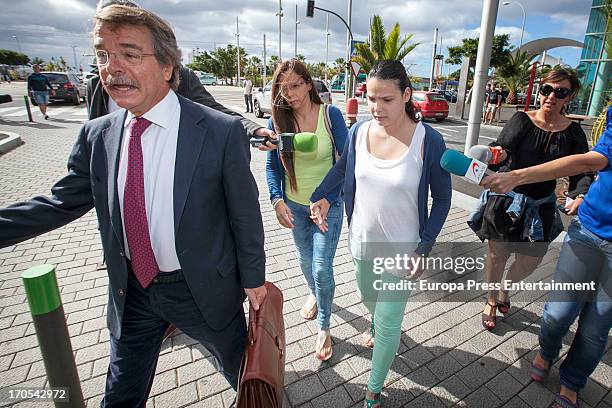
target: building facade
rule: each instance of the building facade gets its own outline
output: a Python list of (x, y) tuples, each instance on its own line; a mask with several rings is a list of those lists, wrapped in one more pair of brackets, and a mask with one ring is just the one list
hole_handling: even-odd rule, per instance
[(575, 100), (574, 113), (586, 114), (592, 116), (598, 115), (607, 102), (612, 99), (612, 20), (610, 15), (612, 11), (612, 0), (593, 0), (591, 11), (585, 36), (584, 45), (579, 65), (577, 69), (581, 84), (581, 89)]

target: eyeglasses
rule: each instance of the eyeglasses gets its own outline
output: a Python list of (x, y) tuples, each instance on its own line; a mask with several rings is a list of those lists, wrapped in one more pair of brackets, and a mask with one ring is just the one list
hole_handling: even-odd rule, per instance
[(286, 95), (289, 91), (294, 92), (298, 90), (301, 86), (305, 85), (306, 81), (302, 80), (294, 83), (285, 84), (281, 85), (280, 88), (281, 94), (282, 94)]
[(105, 50), (96, 50), (95, 53), (96, 60), (98, 65), (102, 67), (108, 65), (110, 60), (110, 56), (113, 55), (126, 65), (135, 66), (141, 65), (144, 57), (152, 56), (156, 55), (154, 54), (141, 53), (137, 51), (124, 51), (117, 53), (110, 53)]
[(568, 97), (571, 93), (571, 89), (567, 88), (553, 88), (553, 86), (548, 84), (546, 84), (541, 87), (540, 88), (539, 93), (544, 96), (546, 97), (550, 95), (550, 94), (554, 92), (555, 97), (559, 99), (564, 99)]

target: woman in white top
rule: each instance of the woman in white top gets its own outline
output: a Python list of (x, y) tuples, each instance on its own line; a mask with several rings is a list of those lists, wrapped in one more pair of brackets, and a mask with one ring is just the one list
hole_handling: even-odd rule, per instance
[[(364, 407), (375, 408), (380, 407), (380, 393), (400, 343), (401, 326), (407, 301), (410, 293), (406, 279), (417, 280), (423, 271), (423, 262), (441, 229), (450, 207), (451, 189), (450, 175), (440, 167), (439, 160), (445, 149), (444, 141), (438, 132), (417, 120), (411, 98), (412, 90), (404, 67), (399, 61), (385, 60), (377, 63), (370, 72), (367, 87), (368, 106), (374, 120), (356, 123), (351, 130), (343, 155), (311, 196), (313, 219), (325, 230), (325, 219), (329, 203), (325, 196), (337, 185), (344, 183), (345, 207), (349, 224), (350, 249), (354, 259), (358, 285), (362, 299), (372, 316), (372, 329), (364, 334), (364, 345), (370, 347), (374, 347), (372, 366)], [(394, 260), (398, 256), (409, 259), (408, 264), (382, 265), (383, 260)], [(429, 189), (434, 200), (430, 213), (427, 207)]]

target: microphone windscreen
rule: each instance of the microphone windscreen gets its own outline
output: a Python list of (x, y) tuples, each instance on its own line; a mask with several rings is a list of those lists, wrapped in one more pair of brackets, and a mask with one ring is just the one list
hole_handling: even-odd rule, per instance
[(440, 162), (441, 167), (450, 173), (460, 176), (465, 176), (470, 165), (471, 161), (468, 157), (458, 151), (450, 149), (447, 149), (441, 157)]
[(303, 132), (299, 133), (296, 133), (294, 137), (293, 142), (294, 150), (300, 152), (309, 153), (314, 152), (317, 148), (317, 138), (316, 134), (309, 132)]
[(493, 158), (493, 154), (488, 146), (478, 145), (473, 145), (468, 151), (466, 156), (480, 161), (484, 163), (489, 163)]

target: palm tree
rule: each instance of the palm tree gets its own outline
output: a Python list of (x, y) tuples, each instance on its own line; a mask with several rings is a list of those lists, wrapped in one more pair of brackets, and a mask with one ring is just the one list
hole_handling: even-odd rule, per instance
[(334, 59), (334, 65), (333, 69), (335, 70), (337, 74), (340, 74), (345, 68), (345, 59), (341, 57)]
[(508, 88), (509, 93), (507, 97), (507, 103), (512, 104), (516, 104), (516, 96), (518, 91), (528, 84), (530, 73), (530, 63), (534, 56), (535, 55), (530, 55), (526, 52), (516, 51), (518, 52), (508, 55), (506, 62), (500, 65), (497, 69), (495, 74), (498, 80)]
[(400, 39), (401, 32), (399, 23), (396, 22), (388, 36), (385, 33), (385, 29), (380, 16), (374, 15), (372, 20), (371, 29), (371, 43), (356, 44), (356, 48), (357, 56), (353, 59), (359, 63), (365, 72), (369, 72), (375, 63), (381, 60), (390, 59), (400, 61), (416, 47), (419, 43), (408, 45), (406, 44), (414, 35), (410, 34)]

